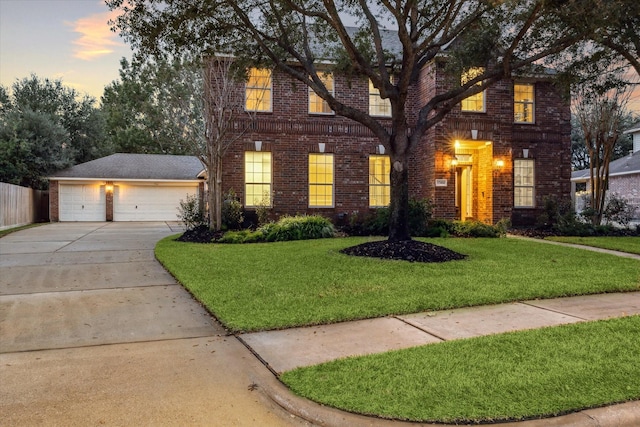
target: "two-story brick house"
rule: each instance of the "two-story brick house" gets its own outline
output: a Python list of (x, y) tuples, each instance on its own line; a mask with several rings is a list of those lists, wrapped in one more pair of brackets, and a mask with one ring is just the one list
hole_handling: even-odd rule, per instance
[[(427, 131), (412, 156), (409, 189), (411, 198), (429, 198), (434, 204), (434, 217), (450, 219), (476, 219), (490, 224), (507, 217), (516, 225), (533, 223), (541, 212), (543, 197), (553, 195), (561, 199), (570, 198), (570, 108), (547, 75), (542, 74), (500, 81), (483, 92), (466, 99), (435, 126)], [(365, 126), (335, 114), (314, 92), (287, 75), (278, 71), (251, 69), (244, 89), (246, 110), (256, 112), (255, 120), (239, 142), (228, 148), (223, 163), (223, 190), (234, 190), (248, 211), (264, 203), (271, 205), (274, 216), (303, 213), (319, 213), (335, 220), (345, 220), (355, 213), (364, 214), (389, 203), (390, 186), (389, 177), (390, 161), (379, 141)], [(328, 89), (343, 102), (367, 112), (381, 121), (388, 121), (391, 109), (368, 80), (328, 73), (322, 77)], [(413, 91), (408, 110), (414, 120), (420, 104), (445, 90), (447, 80), (443, 67), (435, 61), (423, 69)]]

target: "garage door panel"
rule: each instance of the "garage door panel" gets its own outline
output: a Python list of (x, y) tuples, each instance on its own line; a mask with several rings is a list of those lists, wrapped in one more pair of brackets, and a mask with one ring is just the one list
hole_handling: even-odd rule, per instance
[(176, 221), (177, 217), (180, 200), (186, 200), (187, 195), (193, 195), (197, 194), (197, 186), (155, 186), (133, 185), (120, 184), (115, 186), (114, 195), (114, 221)]
[(106, 221), (106, 198), (104, 185), (96, 184), (70, 184), (59, 186), (59, 215), (60, 221)]

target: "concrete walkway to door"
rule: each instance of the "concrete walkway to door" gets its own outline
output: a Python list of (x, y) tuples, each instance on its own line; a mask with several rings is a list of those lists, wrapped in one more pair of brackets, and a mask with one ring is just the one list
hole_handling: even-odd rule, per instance
[(0, 239), (0, 425), (151, 425), (298, 426), (307, 424), (291, 416), (254, 389), (251, 384), (266, 368), (234, 337), (227, 337), (224, 330), (155, 260), (153, 249), (158, 239), (182, 230), (177, 224), (157, 223), (55, 223), (16, 232)]

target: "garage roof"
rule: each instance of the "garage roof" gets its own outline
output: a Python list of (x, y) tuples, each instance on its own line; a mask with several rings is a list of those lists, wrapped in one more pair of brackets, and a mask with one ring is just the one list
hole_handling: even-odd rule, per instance
[(54, 174), (50, 179), (66, 178), (107, 179), (182, 180), (193, 180), (198, 179), (200, 174), (204, 171), (204, 167), (200, 160), (194, 156), (165, 155), (157, 154), (139, 154), (117, 153), (108, 156), (70, 167)]

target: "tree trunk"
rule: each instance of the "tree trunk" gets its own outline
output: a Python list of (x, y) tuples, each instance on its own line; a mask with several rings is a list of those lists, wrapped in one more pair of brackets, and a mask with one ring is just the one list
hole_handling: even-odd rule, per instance
[(394, 136), (389, 140), (391, 165), (390, 178), (390, 204), (389, 233), (388, 240), (393, 242), (400, 241), (411, 240), (409, 225), (409, 141), (407, 128), (403, 126), (399, 126), (395, 130)]

